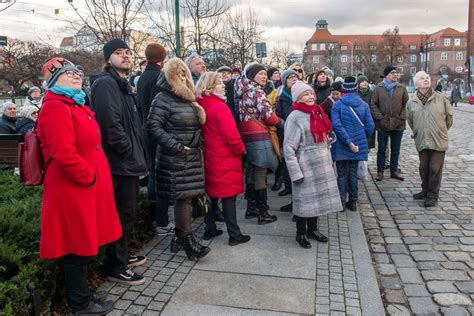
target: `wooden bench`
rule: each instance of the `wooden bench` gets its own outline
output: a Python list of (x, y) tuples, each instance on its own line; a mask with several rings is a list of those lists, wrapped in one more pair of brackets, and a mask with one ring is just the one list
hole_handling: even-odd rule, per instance
[(17, 168), (19, 163), (18, 158), (18, 144), (23, 141), (23, 135), (17, 134), (10, 135), (8, 134), (0, 134), (0, 169), (10, 169)]

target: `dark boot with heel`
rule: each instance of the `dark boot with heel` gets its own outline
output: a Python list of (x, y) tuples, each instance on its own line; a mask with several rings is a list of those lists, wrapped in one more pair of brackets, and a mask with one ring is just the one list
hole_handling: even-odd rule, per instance
[(267, 203), (267, 193), (266, 189), (262, 189), (260, 190), (256, 190), (256, 196), (258, 212), (258, 225), (262, 225), (274, 222), (277, 220), (277, 216), (272, 215), (267, 211), (269, 211), (269, 207)]
[(245, 214), (245, 218), (248, 219), (254, 218), (258, 217), (258, 212), (256, 200), (256, 196), (255, 189), (253, 184), (247, 184), (246, 187), (245, 194), (245, 198), (247, 201), (247, 209)]

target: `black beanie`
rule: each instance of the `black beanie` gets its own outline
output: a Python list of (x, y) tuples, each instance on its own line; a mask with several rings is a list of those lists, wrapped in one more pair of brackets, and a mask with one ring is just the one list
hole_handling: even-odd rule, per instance
[(267, 70), (266, 69), (263, 65), (259, 64), (254, 64), (250, 66), (249, 66), (246, 71), (246, 76), (249, 80), (253, 80), (258, 73), (263, 70)]
[(331, 86), (331, 91), (337, 91), (342, 93), (343, 91), (343, 86), (342, 82), (334, 82)]
[(125, 49), (129, 49), (129, 47), (122, 39), (116, 38), (107, 42), (103, 47), (104, 60), (107, 62), (112, 54), (118, 49), (122, 48)]
[(396, 68), (390, 65), (386, 66), (383, 73), (384, 73), (384, 77), (386, 77), (391, 71), (396, 70)]
[(274, 73), (280, 71), (277, 68), (273, 67), (272, 67), (267, 70), (267, 74), (268, 78), (271, 78), (272, 77)]

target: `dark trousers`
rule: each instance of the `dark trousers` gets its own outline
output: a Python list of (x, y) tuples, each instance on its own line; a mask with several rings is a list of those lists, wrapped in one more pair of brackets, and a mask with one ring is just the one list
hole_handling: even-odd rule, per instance
[(445, 152), (441, 151), (437, 151), (426, 149), (419, 152), (419, 171), (422, 182), (422, 192), (426, 194), (430, 198), (438, 199), (441, 182), (442, 178), (442, 174), (445, 156)]
[[(234, 197), (222, 198), (222, 210), (228, 233), (229, 237), (236, 238), (240, 236), (241, 232), (239, 227), (237, 223), (236, 210), (236, 196), (232, 196)], [(212, 205), (208, 213), (206, 214), (204, 219), (206, 224), (205, 231), (213, 231), (217, 229), (215, 222), (216, 215), (219, 209), (218, 204), (219, 198), (212, 198), (211, 201)]]
[(317, 217), (304, 218), (304, 217), (295, 216), (296, 218), (296, 222), (297, 236), (305, 235), (310, 231), (316, 231), (317, 229)]
[(390, 170), (392, 174), (398, 171), (398, 162), (400, 153), (401, 143), (403, 135), (404, 130), (395, 130), (393, 131), (377, 131), (378, 150), (377, 153), (377, 172), (383, 172), (384, 170), (386, 158), (386, 154), (388, 139), (390, 136)]
[(153, 217), (155, 221), (157, 226), (162, 227), (166, 227), (169, 223), (169, 216), (168, 212), (169, 206), (169, 200), (166, 198), (161, 197), (157, 196), (156, 199), (156, 203), (153, 215)]
[(119, 240), (110, 244), (106, 250), (106, 269), (107, 273), (120, 273), (127, 269), (127, 266), (129, 258), (128, 240), (136, 218), (137, 202), (139, 191), (139, 177), (131, 176), (113, 176), (113, 182), (115, 202), (122, 229), (122, 235)]
[(359, 161), (353, 160), (343, 160), (341, 161), (336, 161), (337, 175), (337, 183), (339, 191), (342, 204), (345, 205), (346, 201), (347, 193), (349, 196), (349, 202), (353, 202), (357, 201), (358, 195), (358, 180), (357, 176), (358, 166)]
[(292, 190), (292, 183), (288, 170), (286, 163), (284, 159), (282, 159), (283, 172), (283, 176), (286, 190), (291, 192)]
[(174, 205), (174, 209), (175, 223), (177, 228), (184, 233), (188, 234), (192, 233), (192, 198), (187, 198), (185, 199), (179, 199), (175, 200)]
[(62, 265), (64, 274), (64, 279), (66, 290), (66, 297), (69, 308), (74, 312), (87, 308), (91, 299), (91, 294), (88, 286), (87, 277), (88, 265), (90, 257), (80, 256), (74, 254), (70, 254), (63, 257)]

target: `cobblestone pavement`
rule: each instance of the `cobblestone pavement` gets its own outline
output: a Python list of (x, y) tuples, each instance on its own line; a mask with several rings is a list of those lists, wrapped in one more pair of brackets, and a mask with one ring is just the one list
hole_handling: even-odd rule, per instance
[[(323, 217), (320, 222), (320, 230), (329, 236), (329, 243), (323, 244), (312, 241), (313, 248), (307, 251), (298, 246), (295, 240), (295, 225), (291, 220), (292, 213), (273, 212), (280, 218), (275, 223), (259, 226), (256, 219), (248, 220), (244, 219), (245, 200), (240, 199), (238, 205), (239, 224), (243, 232), (252, 235), (250, 243), (233, 247), (228, 246), (226, 232), (209, 243), (212, 250), (210, 254), (196, 263), (188, 260), (183, 252), (172, 254), (169, 249), (170, 237), (156, 237), (140, 252), (148, 257), (146, 265), (133, 269), (147, 278), (143, 286), (127, 287), (109, 282), (104, 283), (101, 289), (108, 290), (109, 298), (115, 301), (115, 309), (111, 315), (296, 315), (384, 315), (384, 310), (359, 213), (345, 212)], [(271, 192), (269, 201), (271, 209), (275, 210), (290, 201), (288, 197), (282, 198)], [(203, 221), (200, 217), (193, 224), (199, 238), (203, 233)], [(368, 204), (367, 195), (362, 193), (361, 200)]]
[[(454, 112), (454, 125), (449, 133), (450, 147), (447, 153), (438, 207), (429, 208), (421, 207), (418, 201), (413, 200), (412, 195), (421, 190), (418, 172), (418, 157), (413, 141), (410, 137), (411, 131), (407, 130), (404, 135), (401, 158), (401, 166), (405, 181), (401, 182), (389, 178), (388, 170), (385, 175), (386, 180), (379, 182), (368, 181), (364, 183), (371, 203), (362, 204), (362, 216), (366, 234), (369, 240), (373, 260), (384, 300), (387, 314), (392, 315), (474, 315), (472, 304), (474, 297), (474, 224), (473, 220), (474, 186), (474, 139), (473, 135), (474, 107), (461, 104)], [(371, 156), (369, 167), (375, 177), (375, 151)]]

